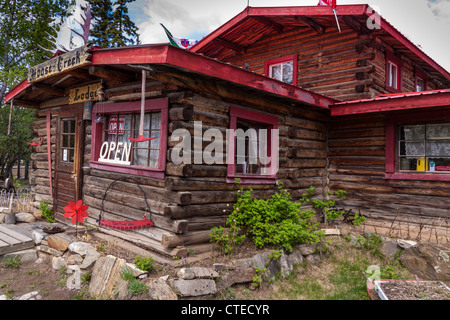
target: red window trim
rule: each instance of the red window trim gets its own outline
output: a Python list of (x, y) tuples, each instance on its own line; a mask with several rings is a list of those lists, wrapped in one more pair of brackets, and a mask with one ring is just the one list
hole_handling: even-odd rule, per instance
[(391, 117), (386, 124), (385, 135), (386, 139), (385, 152), (385, 179), (402, 180), (417, 180), (440, 181), (450, 181), (450, 174), (441, 173), (398, 173), (396, 168), (397, 158), (397, 138), (396, 127), (402, 124), (435, 122), (450, 119), (450, 111), (446, 110), (440, 110), (433, 112), (423, 112), (411, 113)]
[[(392, 54), (388, 52), (386, 52), (386, 64), (385, 68), (386, 68), (385, 84), (386, 90), (387, 90), (393, 93), (398, 93), (403, 91), (403, 64), (401, 60)], [(390, 62), (396, 65), (398, 69), (397, 74), (397, 88), (395, 88), (389, 85), (389, 62)]]
[(278, 64), (286, 62), (293, 61), (293, 78), (292, 85), (297, 86), (297, 82), (298, 64), (298, 56), (296, 55), (287, 55), (289, 56), (285, 56), (268, 60), (264, 62), (264, 74), (268, 77), (270, 76), (270, 72), (269, 67), (272, 65)]
[(415, 71), (414, 86), (414, 91), (418, 90), (417, 89), (417, 79), (420, 78), (424, 81), (424, 86), (423, 91), (425, 91), (427, 90), (428, 82), (428, 75), (423, 71), (417, 67), (415, 67)]
[[(239, 174), (235, 174), (235, 166), (234, 162), (235, 154), (235, 142), (234, 135), (230, 133), (229, 137), (227, 155), (228, 155), (227, 168), (227, 183), (236, 183), (235, 179), (239, 177), (241, 184), (275, 184), (276, 182), (277, 174), (271, 175), (263, 175), (259, 176)], [(272, 125), (272, 129), (278, 129), (278, 119), (277, 117), (232, 106), (230, 108), (230, 128), (233, 133), (237, 128), (237, 118)]]
[[(90, 166), (93, 168), (129, 174), (151, 177), (159, 179), (164, 179), (165, 175), (164, 173), (166, 166), (167, 139), (168, 131), (168, 98), (160, 98), (158, 99), (151, 99), (145, 100), (145, 112), (157, 111), (161, 111), (160, 145), (158, 164), (158, 168), (152, 168), (136, 166), (130, 166), (107, 163), (96, 161), (99, 158), (102, 141), (103, 124), (92, 121), (92, 142)], [(100, 110), (104, 115), (112, 114), (119, 114), (140, 113), (141, 107), (141, 101), (133, 101), (129, 102), (123, 102), (111, 104), (95, 104), (93, 108), (92, 119), (95, 119)]]

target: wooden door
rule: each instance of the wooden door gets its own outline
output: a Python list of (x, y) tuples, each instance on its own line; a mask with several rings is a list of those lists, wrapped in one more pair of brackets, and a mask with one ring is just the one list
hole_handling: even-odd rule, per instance
[(64, 212), (64, 207), (68, 205), (69, 201), (76, 201), (81, 199), (82, 173), (83, 150), (84, 134), (84, 129), (82, 117), (83, 113), (83, 104), (66, 107), (62, 107), (57, 120), (57, 137), (55, 161), (56, 161), (55, 174), (54, 211), (56, 220), (67, 223), (69, 220), (63, 217)]

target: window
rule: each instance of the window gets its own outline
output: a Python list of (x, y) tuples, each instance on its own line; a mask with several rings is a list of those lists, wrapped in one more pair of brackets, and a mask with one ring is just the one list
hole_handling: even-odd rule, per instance
[[(401, 179), (432, 180), (446, 180), (450, 181), (450, 120), (444, 121), (441, 119), (450, 119), (450, 112), (439, 112), (431, 115), (424, 113), (412, 116), (402, 116), (403, 120), (397, 119), (403, 123), (397, 122), (389, 122), (386, 128), (386, 178)], [(410, 119), (410, 122), (404, 123), (404, 119)]]
[(288, 84), (297, 85), (297, 55), (292, 55), (284, 57), (269, 60), (265, 62), (265, 74), (271, 78), (284, 82)]
[(394, 56), (386, 52), (386, 90), (393, 92), (402, 92), (402, 64), (400, 60)]
[(234, 107), (230, 107), (230, 131), (228, 145), (228, 159), (227, 182), (234, 183), (236, 178), (240, 178), (242, 183), (275, 183), (276, 175), (278, 168), (278, 119), (277, 117)]
[(103, 115), (103, 121), (99, 122), (93, 120), (92, 141), (91, 167), (120, 172), (160, 178), (164, 178), (165, 162), (165, 155), (167, 147), (167, 132), (168, 110), (168, 99), (162, 99), (145, 100), (144, 129), (143, 134), (144, 138), (154, 138), (143, 142), (130, 141), (129, 139), (139, 137), (140, 113), (140, 101), (105, 105), (95, 104), (93, 112), (93, 119), (99, 115)]
[(61, 119), (61, 135), (60, 139), (61, 143), (60, 153), (61, 152), (60, 156), (61, 162), (68, 163), (74, 163), (75, 148), (76, 128), (76, 123), (75, 119)]
[(416, 67), (415, 72), (415, 90), (416, 92), (425, 91), (427, 90), (427, 87), (428, 77), (426, 73)]

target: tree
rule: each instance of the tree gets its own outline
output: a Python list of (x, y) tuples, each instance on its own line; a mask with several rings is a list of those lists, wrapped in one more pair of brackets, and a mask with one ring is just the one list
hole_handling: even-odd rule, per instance
[(58, 28), (62, 23), (61, 19), (67, 16), (67, 9), (74, 0), (0, 0), (0, 102), (3, 102), (6, 92), (13, 86), (26, 77), (28, 67), (32, 65), (38, 64), (50, 58), (51, 54), (42, 49), (41, 47), (47, 48), (52, 44), (47, 40), (50, 34), (55, 36), (54, 28)]
[[(26, 78), (27, 70), (29, 66), (38, 64), (50, 58), (51, 54), (40, 47), (51, 49), (52, 44), (48, 41), (49, 35), (56, 36), (54, 28), (58, 29), (67, 15), (67, 9), (73, 0), (0, 0), (0, 104), (3, 103), (6, 93), (16, 84)], [(0, 176), (6, 178), (10, 176), (12, 167), (20, 160), (28, 160), (31, 150), (26, 142), (31, 142), (31, 124), (34, 119), (34, 110), (17, 107), (13, 108), (11, 114), (12, 118), (10, 135), (7, 131), (9, 122), (10, 108), (2, 106), (0, 110)]]
[(113, 4), (111, 0), (90, 0), (91, 11), (94, 22), (94, 24), (91, 30), (91, 36), (93, 39), (93, 44), (101, 46), (102, 48), (115, 47), (138, 44), (140, 43), (136, 25), (131, 20), (128, 14), (128, 4), (133, 2), (136, 0), (116, 0)]

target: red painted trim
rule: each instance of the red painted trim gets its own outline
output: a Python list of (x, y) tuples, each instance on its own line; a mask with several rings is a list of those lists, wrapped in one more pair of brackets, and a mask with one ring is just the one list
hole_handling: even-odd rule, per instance
[(424, 83), (424, 87), (422, 91), (427, 91), (428, 83), (428, 75), (423, 71), (417, 67), (415, 67), (415, 71), (414, 86), (414, 91), (416, 91), (417, 86), (417, 82), (418, 78), (420, 78), (422, 79)]
[(444, 120), (450, 120), (450, 110), (440, 110), (432, 113), (424, 112), (411, 113), (400, 115), (391, 116), (386, 124), (385, 137), (386, 137), (385, 148), (385, 171), (386, 169), (385, 179), (408, 180), (450, 181), (450, 174), (442, 173), (400, 173), (396, 172), (397, 146), (397, 141), (396, 128), (398, 125), (412, 123), (429, 123)]
[(122, 173), (150, 177), (160, 179), (164, 179), (165, 175), (164, 170), (162, 171), (158, 169), (151, 169), (144, 167), (126, 166), (122, 165), (112, 164), (95, 161), (93, 163), (91, 160), (90, 166), (92, 168)]
[[(92, 138), (91, 161), (90, 159), (91, 167), (96, 168), (124, 173), (140, 175), (163, 179), (166, 166), (167, 140), (168, 134), (168, 98), (161, 98), (157, 99), (151, 99), (145, 100), (145, 112), (157, 111), (158, 109), (161, 113), (160, 144), (158, 164), (158, 168), (152, 168), (133, 166), (128, 166), (99, 162), (97, 161), (99, 157), (102, 143), (103, 124), (92, 121)], [(111, 104), (95, 104), (92, 113), (92, 119), (96, 118), (97, 114), (116, 114), (139, 113), (141, 106), (141, 101), (133, 101), (129, 102), (123, 102)]]
[(298, 64), (298, 55), (288, 55), (290, 56), (286, 56), (272, 59), (265, 61), (264, 66), (264, 74), (268, 77), (270, 77), (270, 71), (269, 69), (271, 65), (273, 65), (291, 61), (293, 62), (293, 81), (292, 85), (296, 86), (297, 84)]
[[(227, 183), (235, 183), (235, 178), (239, 178), (242, 184), (273, 184), (276, 182), (277, 174), (269, 175), (265, 175), (257, 176), (253, 175), (235, 174), (235, 166), (234, 162), (235, 154), (235, 137), (234, 133), (237, 128), (237, 118), (268, 124), (272, 126), (272, 129), (278, 129), (278, 117), (265, 114), (232, 106), (230, 108), (230, 133), (228, 137), (227, 164)], [(271, 143), (271, 149), (274, 149), (274, 140)], [(273, 157), (277, 157), (279, 155), (273, 155)], [(274, 160), (272, 157), (271, 164)]]
[(447, 92), (443, 92), (429, 93), (425, 92), (420, 94), (414, 93), (414, 95), (396, 96), (390, 96), (363, 101), (339, 103), (331, 107), (331, 116), (339, 116), (355, 114), (360, 114), (382, 112), (398, 111), (429, 108), (443, 106), (450, 106), (450, 91)]
[(47, 133), (46, 131), (47, 138), (47, 142), (48, 168), (50, 188), (50, 194), (52, 199), (53, 199), (53, 195), (52, 176), (52, 172), (51, 151), (51, 109), (47, 109), (46, 112), (46, 127)]
[(414, 180), (433, 181), (450, 181), (450, 174), (437, 173), (419, 174), (409, 174), (395, 173), (393, 174), (385, 174), (385, 179), (400, 180)]
[[(385, 86), (386, 90), (387, 90), (394, 93), (398, 93), (403, 91), (403, 62), (398, 58), (392, 54), (388, 52), (386, 52), (385, 67), (386, 71), (385, 82)], [(397, 88), (393, 87), (389, 85), (389, 63), (391, 63), (397, 66)]]
[(7, 102), (14, 98), (16, 96), (23, 91), (30, 87), (33, 84), (28, 83), (28, 81), (29, 80), (25, 79), (15, 87), (5, 96), (4, 101)]

